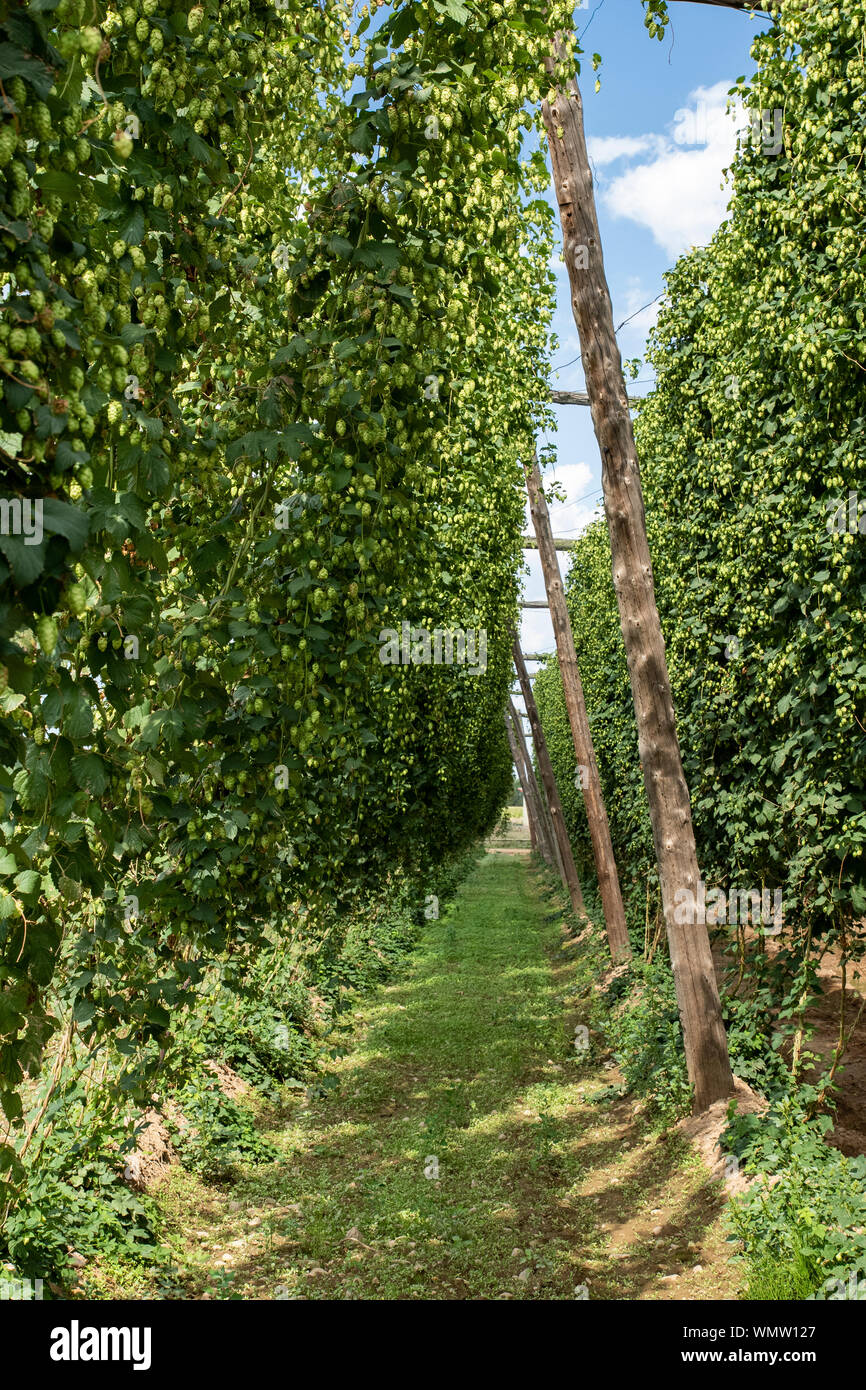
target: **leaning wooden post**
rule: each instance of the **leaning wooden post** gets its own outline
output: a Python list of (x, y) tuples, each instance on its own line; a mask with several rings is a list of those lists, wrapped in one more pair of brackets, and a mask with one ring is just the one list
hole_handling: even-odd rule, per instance
[[(529, 752), (523, 724), (523, 717), (515, 705), (513, 699), (509, 696), (509, 703), (513, 722), (529, 777), (536, 791), (540, 813), (540, 822), (543, 827), (551, 853), (552, 865), (559, 874), (565, 886), (566, 880), (565, 873), (559, 854), (559, 846), (547, 798), (544, 782), (536, 773)], [(527, 658), (523, 655), (524, 665)]]
[(553, 829), (553, 822), (544, 785), (536, 775), (523, 730), (523, 720), (515, 707), (514, 712), (517, 717), (517, 730), (523, 744), (523, 756), (538, 795), (538, 804), (541, 809), (541, 822), (544, 827), (550, 850), (550, 857), (559, 877), (566, 881), (562, 860), (559, 856), (559, 842)]
[(517, 744), (517, 740), (514, 736), (514, 721), (512, 715), (506, 708), (505, 717), (505, 730), (509, 738), (509, 747), (512, 751), (512, 761), (517, 770), (517, 777), (520, 782), (520, 789), (523, 794), (523, 801), (530, 826), (530, 844), (532, 849), (537, 849), (546, 863), (546, 856), (539, 837), (539, 832), (537, 826), (537, 809), (530, 799), (530, 787)]
[(559, 848), (543, 784), (539, 781), (529, 753), (523, 725), (523, 717), (510, 698), (510, 706), (519, 748), (530, 784), (534, 791), (539, 811), (539, 821), (548, 845), (551, 864), (563, 879), (565, 877), (559, 853)]
[(611, 956), (616, 961), (630, 959), (631, 951), (617, 870), (575, 649), (546, 500), (543, 493), (540, 471), (536, 460), (526, 472), (531, 511), (546, 588), (556, 644), (565, 701), (575, 752), (577, 771), (583, 795)]
[(530, 844), (531, 851), (540, 851), (538, 835), (536, 828), (536, 823), (528, 804), (524, 797), (524, 801), (526, 812), (526, 822), (529, 828)]
[[(567, 868), (562, 856), (562, 843), (549, 808), (544, 779), (542, 777), (540, 788), (537, 780), (535, 783), (541, 808), (542, 822), (545, 828), (550, 855), (550, 864), (560, 878), (563, 888), (571, 897), (571, 885), (569, 875), (573, 873), (573, 881), (577, 883), (578, 901), (583, 902), (582, 894), (572, 856), (571, 869)], [(521, 716), (511, 699), (510, 704), (514, 726), (523, 744), (524, 761), (528, 777), (535, 781), (535, 771), (526, 745)], [(550, 769), (550, 776), (555, 789), (556, 785), (545, 740), (544, 749)], [(540, 771), (541, 759), (538, 755), (533, 732), (533, 743), (536, 747), (536, 753)], [(563, 828), (565, 824), (564, 814), (560, 817)], [(537, 725), (541, 728), (539, 717)], [(544, 737), (542, 728), (540, 737)]]
[(531, 790), (527, 781), (525, 769), (517, 742), (511, 714), (506, 710), (504, 714), (504, 721), (512, 757), (520, 783), (527, 812), (530, 834), (531, 845), (533, 849), (538, 848), (545, 862), (549, 862), (547, 846), (542, 840), (537, 822), (538, 815), (536, 806), (531, 798)]
[(513, 644), (514, 661), (532, 731), (536, 754), (552, 820), (562, 867), (562, 876), (575, 913), (582, 917), (586, 915), (583, 897), (573, 857), (571, 846), (546, 742), (519, 643), (516, 637)]
[(534, 771), (527, 753), (520, 716), (514, 705), (513, 701), (509, 699), (509, 707), (506, 718), (513, 744), (513, 754), (531, 819), (531, 823), (535, 824), (539, 850), (545, 862), (559, 871), (560, 867), (553, 842), (553, 833), (543, 812)]
[[(683, 772), (662, 632), (655, 597), (637, 456), (605, 272), (584, 131), (582, 104), (577, 84), (570, 75), (565, 90), (560, 87), (542, 105), (563, 232), (563, 245), (594, 428), (601, 452), (604, 499), (611, 544), (613, 576), (631, 682), (638, 732), (638, 744), (648, 798), (672, 966), (696, 1113), (733, 1092), (733, 1081), (713, 960), (701, 902), (699, 871), (688, 790)], [(547, 68), (555, 82), (555, 65), (566, 57), (559, 35)]]

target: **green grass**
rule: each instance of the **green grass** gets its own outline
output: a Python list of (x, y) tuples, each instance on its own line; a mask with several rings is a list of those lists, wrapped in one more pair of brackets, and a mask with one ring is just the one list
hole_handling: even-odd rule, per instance
[(749, 1271), (745, 1297), (751, 1301), (801, 1301), (807, 1299), (815, 1287), (815, 1277), (802, 1260), (793, 1263), (771, 1260), (766, 1260), (752, 1265)]
[[(488, 857), (467, 881), (445, 918), (428, 924), (406, 977), (377, 991), (347, 1022), (346, 1055), (331, 1062), (332, 1089), (291, 1101), (268, 1123), (268, 1137), (280, 1150), (279, 1162), (248, 1169), (226, 1190), (179, 1169), (158, 1195), (181, 1275), (178, 1296), (219, 1298), (544, 1299), (603, 1298), (668, 1297), (661, 1275), (687, 1240), (700, 1240), (719, 1212), (715, 1187), (678, 1135), (662, 1145), (627, 1100), (605, 1098), (612, 1075), (599, 1057), (577, 1057), (572, 1043), (576, 1021), (592, 1021), (592, 958), (562, 947), (561, 916), (525, 860)], [(665, 1204), (671, 1248), (650, 1239), (644, 1210)], [(617, 1224), (631, 1233), (626, 1256), (610, 1248)], [(731, 1291), (705, 1283), (689, 1297), (731, 1296)]]

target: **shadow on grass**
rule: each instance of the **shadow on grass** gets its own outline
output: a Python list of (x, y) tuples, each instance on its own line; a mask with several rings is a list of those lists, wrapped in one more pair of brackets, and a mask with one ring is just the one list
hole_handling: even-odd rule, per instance
[[(576, 963), (551, 963), (559, 932), (525, 863), (503, 857), (482, 862), (443, 920), (429, 924), (409, 977), (380, 991), (363, 1009), (370, 1026), (352, 1053), (332, 1064), (336, 1085), (327, 1098), (289, 1106), (273, 1136), (286, 1152), (284, 1162), (246, 1172), (229, 1195), (263, 1215), (253, 1251), (237, 1246), (233, 1284), (247, 1298), (486, 1299), (574, 1299), (585, 1284), (593, 1298), (638, 1297), (658, 1281), (659, 1251), (641, 1241), (623, 1258), (612, 1258), (601, 1222), (634, 1220), (654, 1205), (653, 1196), (683, 1165), (683, 1148), (674, 1141), (652, 1145), (593, 1201), (593, 1176), (623, 1161), (623, 1148), (645, 1139), (646, 1127), (628, 1102), (611, 1102), (604, 1110), (583, 1104), (577, 1090), (592, 1082), (585, 1069), (577, 1074), (561, 997)], [(688, 1242), (716, 1211), (708, 1183), (679, 1212), (674, 1239)]]

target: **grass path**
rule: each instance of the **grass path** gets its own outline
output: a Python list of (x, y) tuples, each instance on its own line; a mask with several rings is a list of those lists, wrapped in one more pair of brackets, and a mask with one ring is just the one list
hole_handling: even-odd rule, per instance
[(249, 1170), (231, 1190), (218, 1190), (177, 1169), (160, 1195), (174, 1245), (190, 1276), (187, 1296), (260, 1298), (467, 1299), (699, 1299), (736, 1297), (736, 1278), (723, 1243), (719, 1189), (677, 1134), (658, 1139), (631, 1100), (610, 1098), (612, 1073), (602, 1060), (578, 1062), (571, 1042), (586, 981), (573, 950), (563, 951), (560, 918), (525, 860), (502, 856), (485, 859), (458, 895), (446, 919), (429, 923), (407, 976), (365, 1001), (351, 1021), (346, 1055), (333, 1063), (334, 1088), (317, 1099), (296, 1101), (275, 1120), (271, 1135), (283, 1154), (281, 1162)]

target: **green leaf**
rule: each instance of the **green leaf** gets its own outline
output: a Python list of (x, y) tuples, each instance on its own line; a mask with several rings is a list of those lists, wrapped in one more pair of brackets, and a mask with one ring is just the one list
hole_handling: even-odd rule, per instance
[(141, 205), (136, 203), (127, 209), (126, 214), (121, 221), (118, 227), (118, 236), (130, 246), (140, 246), (145, 234), (145, 219)]
[(129, 347), (141, 342), (145, 341), (152, 331), (142, 324), (130, 322), (126, 324), (121, 328), (120, 335), (120, 340), (124, 346)]
[(434, 8), (440, 14), (446, 15), (461, 25), (465, 24), (472, 17), (471, 12), (460, 0), (434, 0)]
[(23, 441), (23, 437), (20, 433), (0, 431), (0, 449), (12, 458), (17, 457), (20, 452)]
[(37, 546), (25, 545), (25, 537), (0, 534), (0, 550), (6, 556), (16, 583), (22, 588), (30, 584), (41, 574), (44, 567), (46, 550), (46, 544), (44, 540)]
[(372, 117), (366, 117), (357, 124), (349, 138), (349, 145), (355, 150), (363, 154), (369, 154), (373, 151), (376, 141), (376, 129)]
[(419, 18), (414, 5), (406, 4), (390, 21), (386, 27), (391, 43), (395, 48), (401, 46), (410, 35), (418, 31), (421, 27)]
[(397, 269), (401, 263), (399, 249), (394, 242), (365, 242), (354, 252), (353, 263), (357, 263), (373, 268), (379, 267), (387, 271)]
[(34, 177), (34, 182), (47, 193), (57, 195), (71, 200), (76, 198), (80, 191), (80, 180), (76, 175), (58, 170), (49, 170), (38, 174)]
[(71, 769), (77, 785), (95, 796), (101, 796), (109, 784), (110, 777), (107, 765), (99, 755), (91, 752), (77, 755), (71, 759)]
[(0, 921), (7, 920), (15, 916), (20, 915), (20, 909), (14, 898), (7, 891), (0, 889)]
[(85, 692), (77, 686), (64, 695), (61, 726), (64, 734), (73, 741), (87, 738), (92, 734), (93, 726), (91, 703)]
[(42, 62), (28, 55), (11, 43), (0, 43), (0, 80), (7, 84), (13, 76), (20, 76), (30, 84), (41, 98), (48, 97), (54, 81), (53, 74)]
[(93, 1019), (95, 1012), (95, 1006), (93, 1000), (85, 997), (77, 999), (73, 1007), (73, 1017), (78, 1024), (83, 1026), (89, 1023)]
[(60, 501), (54, 498), (45, 498), (43, 505), (43, 523), (46, 531), (64, 536), (69, 542), (72, 549), (76, 551), (81, 550), (87, 539), (89, 531), (89, 523), (87, 515), (81, 508)]

